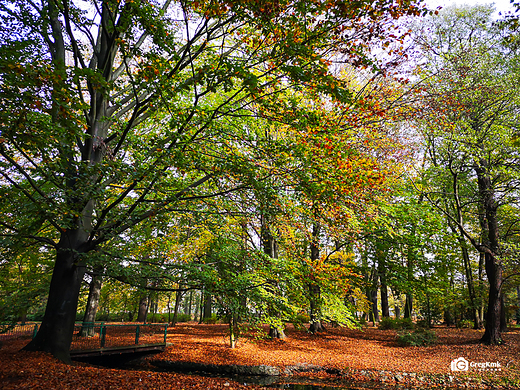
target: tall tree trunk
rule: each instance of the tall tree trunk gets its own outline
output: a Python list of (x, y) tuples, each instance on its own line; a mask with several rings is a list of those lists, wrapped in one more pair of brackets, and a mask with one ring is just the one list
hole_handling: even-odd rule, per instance
[(488, 306), (486, 316), (486, 321), (485, 332), (481, 340), (483, 343), (497, 345), (502, 344), (501, 325), (501, 312), (503, 272), (503, 268), (501, 260), (497, 257), (499, 250), (499, 241), (497, 212), (498, 204), (495, 198), (493, 187), (488, 171), (488, 165), (486, 159), (481, 159), (475, 169), (477, 177), (479, 192), (479, 205), (485, 216), (485, 222), (483, 225), (483, 242), (478, 249), (485, 254), (485, 268), (489, 284)]
[(203, 318), (211, 318), (212, 314), (212, 297), (210, 293), (206, 294), (204, 303), (203, 312)]
[(324, 328), (319, 317), (320, 310), (321, 308), (319, 302), (321, 291), (320, 286), (315, 284), (309, 284), (310, 308), (310, 324), (309, 331), (314, 334), (320, 332), (324, 331)]
[(410, 293), (406, 293), (405, 306), (404, 314), (404, 318), (410, 318), (412, 317), (413, 305), (413, 297)]
[(372, 321), (375, 327), (375, 323), (380, 321), (378, 306), (377, 292), (377, 288), (371, 290), (371, 313)]
[(199, 293), (197, 291), (195, 294), (195, 303), (194, 307), (195, 307), (193, 318), (193, 320), (197, 321), (199, 315), (200, 303)]
[(378, 256), (378, 266), (379, 276), (381, 284), (380, 288), (381, 302), (381, 312), (383, 317), (390, 317), (389, 303), (388, 298), (388, 287), (386, 283), (386, 254), (383, 250)]
[(486, 321), (485, 332), (481, 340), (483, 343), (498, 345), (502, 343), (501, 326), (501, 298), (500, 287), (502, 280), (502, 268), (490, 254), (485, 253), (486, 272), (489, 282), (489, 295), (486, 316)]
[(413, 304), (412, 285), (414, 278), (413, 271), (413, 267), (416, 260), (415, 241), (415, 225), (412, 228), (411, 236), (414, 240), (408, 244), (407, 259), (407, 280), (408, 284), (406, 293), (405, 294), (406, 297), (405, 302), (404, 318), (412, 318)]
[(229, 326), (229, 334), (230, 348), (234, 349), (236, 346), (236, 342), (239, 335), (238, 334), (238, 322), (236, 316), (235, 316), (231, 314), (229, 316), (228, 328)]
[(70, 363), (70, 347), (74, 330), (77, 307), (80, 289), (85, 271), (85, 267), (81, 261), (79, 249), (82, 243), (86, 241), (84, 232), (78, 230), (64, 232), (58, 244), (57, 254), (51, 281), (47, 305), (42, 323), (35, 337), (24, 349), (28, 351), (42, 351), (50, 353), (59, 360)]
[(168, 314), (168, 323), (171, 323), (171, 293), (169, 293), (168, 296), (167, 308)]
[(188, 304), (188, 309), (186, 313), (189, 317), (191, 321), (192, 310), (193, 298), (193, 290), (190, 290)]
[[(66, 195), (66, 203), (72, 209), (77, 211), (78, 215), (66, 223), (74, 227), (66, 229), (60, 233), (60, 240), (56, 246), (56, 256), (44, 318), (36, 336), (24, 349), (31, 351), (45, 351), (65, 362), (70, 362), (70, 346), (72, 339), (81, 284), (86, 268), (82, 261), (82, 255), (96, 248), (89, 241), (89, 235), (92, 229), (92, 217), (95, 203), (93, 199), (84, 199), (77, 195)], [(90, 177), (84, 167), (91, 167), (103, 161), (106, 151), (105, 139), (111, 122), (108, 118), (109, 100), (107, 91), (97, 81), (94, 86), (89, 80), (88, 85), (90, 103), (85, 140), (76, 143), (81, 152), (81, 165), (77, 163), (72, 153), (60, 151), (60, 162), (65, 167), (63, 172), (66, 183), (65, 193), (77, 193), (79, 183), (89, 180), (92, 184), (99, 180), (98, 176)], [(52, 39), (46, 39), (55, 73), (53, 79), (51, 117), (53, 124), (70, 129), (70, 118), (63, 115), (60, 96), (63, 92), (63, 83), (68, 77), (65, 66), (67, 60), (66, 51), (65, 27), (60, 16), (61, 11), (55, 1), (47, 1), (42, 17), (48, 18), (50, 28), (49, 35)], [(103, 28), (98, 28), (96, 51), (91, 58), (90, 69), (99, 73), (104, 80), (111, 81), (120, 33), (113, 25), (117, 19), (107, 2), (101, 2), (101, 24)]]
[(478, 288), (479, 310), (479, 319), (480, 329), (482, 329), (484, 322), (485, 317), (484, 313), (485, 309), (485, 303), (483, 298), (484, 284), (484, 280), (483, 276), (484, 272), (485, 257), (483, 253), (479, 253), (479, 258), (478, 281)]
[(394, 300), (394, 306), (395, 316), (397, 319), (400, 318), (401, 313), (401, 309), (399, 305), (400, 298), (401, 294), (397, 289), (392, 289), (392, 293)]
[[(179, 309), (183, 294), (181, 291), (177, 291), (176, 294), (176, 296), (174, 310), (172, 322), (172, 326), (175, 326), (177, 322), (178, 313)], [(180, 284), (178, 288), (182, 288)]]
[(372, 321), (375, 327), (376, 322), (380, 321), (378, 306), (378, 299), (377, 299), (379, 276), (378, 271), (377, 264), (378, 263), (374, 262), (370, 277), (371, 281), (371, 286), (367, 294), (368, 298), (371, 303), (371, 311), (368, 318)]
[[(321, 311), (320, 301), (321, 289), (319, 285), (314, 280), (314, 275), (311, 275), (311, 281), (308, 286), (310, 309), (310, 324), (309, 331), (312, 333), (317, 333), (324, 330), (320, 317)], [(319, 259), (320, 254), (319, 249), (319, 236), (320, 228), (319, 224), (315, 223), (313, 224), (312, 239), (310, 245), (310, 250), (311, 264), (314, 265)]]
[[(270, 225), (268, 219), (267, 215), (261, 215), (261, 242), (263, 249), (264, 253), (271, 258), (276, 259), (278, 258), (278, 246), (276, 241), (271, 231)], [(270, 325), (269, 334), (270, 339), (285, 339), (286, 337), (283, 327), (280, 326)], [(277, 282), (275, 280), (271, 280), (269, 285), (265, 289), (272, 294), (276, 294), (278, 286)], [(268, 307), (268, 314), (271, 318), (277, 316), (275, 309)]]
[(149, 300), (148, 294), (144, 294), (141, 298), (139, 302), (138, 314), (137, 318), (137, 322), (141, 322), (146, 323), (147, 315), (148, 314)]
[(90, 337), (94, 336), (94, 328), (93, 324), (95, 321), (101, 294), (102, 280), (102, 276), (94, 272), (89, 288), (89, 293), (86, 306), (85, 314), (83, 319), (83, 323), (80, 334), (83, 337)]

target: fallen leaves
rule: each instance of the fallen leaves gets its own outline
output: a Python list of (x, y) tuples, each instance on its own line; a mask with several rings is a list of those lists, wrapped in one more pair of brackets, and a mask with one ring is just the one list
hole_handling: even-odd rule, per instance
[[(369, 328), (364, 331), (339, 328), (327, 328), (326, 332), (316, 336), (289, 327), (286, 333), (288, 337), (285, 341), (257, 340), (242, 338), (235, 349), (229, 348), (227, 342), (226, 325), (180, 324), (168, 331), (168, 346), (165, 352), (151, 356), (144, 361), (144, 369), (150, 368), (146, 360), (169, 360), (219, 364), (268, 365), (282, 368), (305, 363), (340, 370), (348, 369), (372, 375), (393, 372), (416, 373), (427, 376), (438, 374), (461, 376), (465, 373), (451, 373), (450, 362), (460, 356), (474, 362), (499, 361), (504, 370), (498, 372), (480, 372), (474, 369), (466, 374), (483, 377), (489, 384), (508, 378), (509, 383), (520, 382), (520, 330), (513, 330), (504, 334), (505, 346), (486, 346), (478, 343), (482, 331), (434, 328), (440, 340), (431, 347), (399, 347), (395, 341), (395, 332)], [(229, 379), (172, 373), (101, 368), (83, 363), (76, 363), (72, 366), (65, 365), (47, 354), (19, 351), (29, 339), (8, 340), (0, 350), (0, 389), (175, 389), (241, 389), (247, 387)]]

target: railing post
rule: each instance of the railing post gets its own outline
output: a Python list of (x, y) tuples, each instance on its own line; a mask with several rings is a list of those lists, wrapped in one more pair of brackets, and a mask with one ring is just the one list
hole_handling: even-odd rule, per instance
[(100, 343), (100, 347), (103, 348), (104, 348), (106, 340), (106, 325), (101, 325), (100, 334), (101, 334)]
[(36, 336), (38, 331), (38, 324), (35, 324), (33, 331), (32, 339), (33, 337), (33, 340)]
[(168, 323), (165, 324), (164, 335), (164, 343), (166, 344), (167, 337)]
[(137, 346), (139, 342), (140, 326), (141, 325), (138, 325), (137, 324), (136, 329), (135, 343)]

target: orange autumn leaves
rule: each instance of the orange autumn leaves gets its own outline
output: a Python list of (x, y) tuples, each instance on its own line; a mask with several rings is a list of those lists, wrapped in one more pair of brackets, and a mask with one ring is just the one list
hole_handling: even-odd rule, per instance
[[(383, 375), (402, 372), (416, 373), (432, 382), (417, 383), (420, 388), (442, 386), (434, 381), (438, 379), (435, 375), (451, 375), (457, 378), (479, 375), (487, 383), (498, 388), (500, 383), (509, 383), (502, 388), (517, 388), (520, 380), (519, 362), (520, 332), (514, 329), (505, 334), (506, 344), (502, 346), (482, 346), (476, 342), (483, 331), (468, 329), (433, 328), (439, 339), (434, 346), (406, 348), (399, 347), (395, 341), (395, 331), (370, 328), (359, 330), (328, 327), (326, 332), (316, 336), (303, 331), (297, 331), (289, 324), (287, 331), (287, 340), (281, 341), (243, 339), (234, 350), (229, 348), (226, 341), (226, 325), (199, 325), (190, 323), (178, 325), (168, 331), (169, 347), (162, 353), (148, 357), (145, 361), (156, 360), (184, 361), (211, 364), (269, 365), (282, 368), (299, 363), (306, 363), (334, 369), (350, 370), (354, 374), (366, 369), (375, 376), (384, 369)], [(46, 353), (29, 353), (20, 350), (27, 340), (6, 341), (0, 350), (0, 388), (6, 389), (175, 389), (254, 389), (260, 386), (245, 386), (227, 378), (212, 378), (194, 375), (149, 371), (153, 367), (146, 362), (137, 370), (110, 369), (79, 363), (69, 366), (58, 361)], [(505, 369), (499, 373), (474, 373), (457, 374), (450, 371), (450, 362), (461, 355), (471, 361), (500, 361)], [(314, 373), (313, 376), (321, 376), (325, 373)], [(293, 378), (292, 383), (298, 382), (298, 378)]]

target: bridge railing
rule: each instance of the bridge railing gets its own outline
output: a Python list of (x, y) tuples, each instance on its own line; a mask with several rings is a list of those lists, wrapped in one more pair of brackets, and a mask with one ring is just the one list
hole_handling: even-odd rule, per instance
[[(106, 324), (103, 322), (96, 322), (94, 323), (76, 323), (71, 346), (71, 351), (76, 350), (88, 350), (93, 349), (123, 347), (135, 345), (165, 344), (168, 328), (168, 323), (152, 324)], [(32, 322), (23, 324), (19, 323), (4, 324), (0, 324), (0, 341), (20, 337), (35, 337), (41, 323)]]
[(79, 323), (75, 325), (74, 335), (71, 346), (71, 351), (78, 350), (87, 350), (103, 348), (109, 348), (126, 347), (134, 345), (165, 344), (168, 328), (168, 324), (164, 323), (158, 324), (115, 324), (93, 323)]
[(41, 323), (30, 322), (25, 323), (12, 323), (0, 324), (0, 340), (5, 340), (13, 338), (22, 337), (24, 336), (33, 337), (36, 333), (40, 324)]

